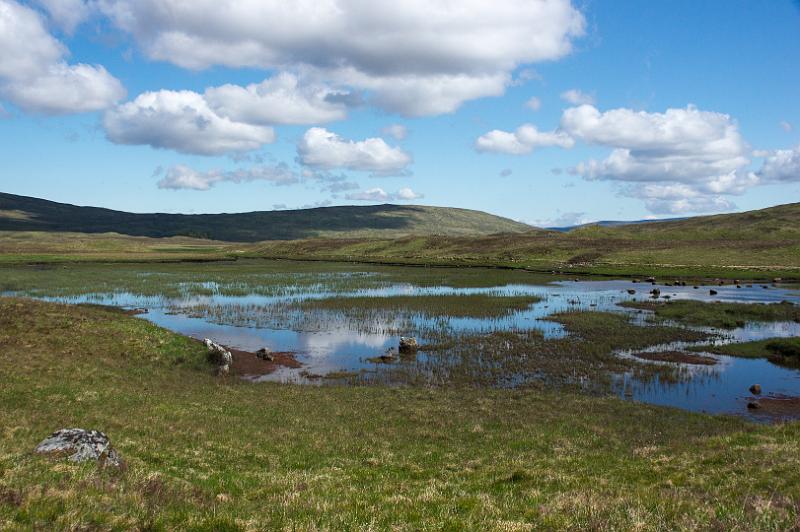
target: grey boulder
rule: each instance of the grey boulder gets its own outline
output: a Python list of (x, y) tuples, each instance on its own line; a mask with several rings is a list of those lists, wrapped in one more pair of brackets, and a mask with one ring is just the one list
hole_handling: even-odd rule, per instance
[(64, 457), (75, 462), (81, 462), (94, 461), (103, 466), (121, 467), (124, 463), (119, 455), (111, 445), (108, 437), (102, 432), (94, 430), (86, 430), (77, 428), (58, 430), (41, 442), (35, 449), (34, 453), (58, 457)]

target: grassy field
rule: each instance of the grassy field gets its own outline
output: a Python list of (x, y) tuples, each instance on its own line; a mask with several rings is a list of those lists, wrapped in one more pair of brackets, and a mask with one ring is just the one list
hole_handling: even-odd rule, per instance
[[(397, 208), (386, 212), (402, 229), (371, 228), (370, 221), (339, 213), (338, 218), (351, 220), (349, 228), (325, 222), (322, 227), (333, 227), (335, 231), (301, 231), (264, 242), (249, 234), (237, 237), (222, 232), (215, 236), (226, 242), (184, 237), (148, 238), (99, 231), (124, 231), (122, 224), (93, 225), (92, 234), (64, 232), (57, 224), (45, 231), (23, 215), (24, 209), (7, 209), (0, 233), (0, 263), (93, 261), (118, 261), (230, 260), (244, 257), (335, 261), (432, 266), (486, 266), (548, 272), (555, 270), (571, 275), (606, 275), (615, 276), (710, 279), (719, 278), (800, 280), (800, 204), (792, 204), (738, 214), (691, 218), (679, 221), (611, 227), (588, 226), (564, 233), (503, 225), (502, 219), (471, 211), (436, 210), (430, 207), (424, 213)], [(257, 223), (283, 226), (279, 220), (263, 221)], [(200, 236), (197, 231), (168, 233)]]
[[(512, 391), (465, 388), (306, 387), (254, 384), (212, 377), (197, 344), (117, 311), (0, 298), (0, 425), (0, 528), (253, 530), (260, 529), (423, 529), (525, 530), (537, 528), (641, 529), (784, 529), (800, 526), (800, 423), (759, 427), (738, 419), (713, 417), (589, 396), (532, 390)], [(56, 462), (31, 455), (31, 449), (53, 430), (71, 425), (105, 430), (129, 464), (126, 472), (98, 471), (93, 466)]]

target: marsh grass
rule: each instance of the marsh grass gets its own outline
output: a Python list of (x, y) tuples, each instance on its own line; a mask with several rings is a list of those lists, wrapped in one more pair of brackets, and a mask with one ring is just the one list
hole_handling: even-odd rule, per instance
[(683, 300), (678, 300), (663, 303), (652, 301), (632, 301), (619, 303), (624, 307), (652, 311), (655, 317), (662, 320), (670, 320), (681, 324), (731, 329), (744, 326), (749, 322), (793, 321), (800, 321), (800, 307), (788, 302), (773, 304), (745, 303), (706, 302)]
[(516, 312), (528, 309), (531, 305), (542, 300), (537, 296), (511, 296), (491, 294), (471, 294), (425, 295), (377, 297), (364, 296), (312, 299), (301, 300), (293, 305), (301, 311), (315, 310), (335, 311), (356, 317), (369, 312), (393, 312), (419, 314), (431, 317), (443, 316), (458, 317), (472, 317), (477, 318), (506, 316)]
[(653, 326), (644, 327), (632, 324), (625, 315), (601, 312), (572, 312), (557, 314), (549, 318), (564, 325), (569, 334), (566, 338), (545, 339), (540, 332), (533, 330), (497, 330), (485, 332), (454, 332), (444, 328), (431, 329), (422, 335), (428, 341), (420, 347), (421, 354), (415, 358), (387, 366), (380, 371), (360, 376), (363, 381), (396, 384), (495, 387), (538, 387), (576, 389), (586, 392), (599, 394), (619, 391), (619, 374), (627, 373), (644, 382), (657, 378), (666, 382), (677, 381), (682, 375), (679, 367), (643, 363), (616, 355), (616, 351), (639, 348), (677, 341), (700, 341), (708, 338), (708, 334), (675, 327)]
[[(566, 392), (456, 388), (297, 386), (250, 383), (213, 377), (197, 344), (138, 319), (105, 309), (0, 298), (0, 529), (94, 530), (431, 529), (511, 530), (544, 529), (788, 529), (797, 527), (800, 496), (800, 423), (758, 427), (738, 419), (709, 416)], [(117, 472), (37, 457), (30, 450), (55, 429), (72, 426), (104, 430), (128, 463), (127, 471)], [(582, 318), (567, 317), (576, 329), (587, 330), (616, 319), (596, 315), (586, 327)]]

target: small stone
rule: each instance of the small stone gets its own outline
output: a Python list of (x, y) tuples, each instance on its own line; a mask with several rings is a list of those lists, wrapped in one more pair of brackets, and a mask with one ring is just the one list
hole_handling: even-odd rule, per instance
[(760, 395), (762, 391), (761, 385), (759, 384), (753, 384), (749, 389), (750, 392), (755, 395)]
[(628, 294), (632, 295), (636, 294), (636, 290), (632, 289), (629, 289), (627, 290)]
[(747, 404), (747, 408), (751, 410), (759, 409), (762, 407), (761, 406), (758, 402), (754, 401), (749, 401)]
[(270, 362), (274, 361), (274, 356), (269, 348), (264, 347), (260, 349), (256, 352), (256, 357), (262, 360)]
[(719, 294), (718, 293), (716, 290), (710, 288), (709, 293), (712, 296)]
[(399, 343), (399, 352), (402, 354), (410, 354), (415, 353), (418, 349), (418, 344), (416, 338), (412, 337), (401, 337)]

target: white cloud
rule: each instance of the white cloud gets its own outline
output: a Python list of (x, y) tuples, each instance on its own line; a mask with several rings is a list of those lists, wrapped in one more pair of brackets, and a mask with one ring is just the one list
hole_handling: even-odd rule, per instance
[(339, 93), (325, 86), (316, 84), (300, 85), (296, 76), (289, 73), (281, 73), (258, 84), (251, 84), (245, 87), (229, 84), (205, 90), (205, 98), (209, 106), (218, 114), (236, 121), (262, 125), (279, 124), (303, 124), (322, 123), (345, 119), (347, 106), (334, 100)]
[(790, 122), (786, 121), (781, 121), (779, 125), (780, 125), (783, 130), (788, 133), (792, 132), (793, 130), (793, 126)]
[(404, 140), (408, 135), (408, 130), (406, 126), (401, 124), (392, 124), (385, 127), (380, 131), (385, 135), (390, 136), (398, 140)]
[(395, 195), (396, 200), (397, 199), (409, 201), (423, 198), (424, 196), (414, 191), (411, 188), (406, 187), (399, 189)]
[(108, 138), (114, 142), (128, 144), (144, 144), (159, 148), (167, 148), (186, 153), (209, 155), (229, 154), (239, 159), (242, 152), (253, 150), (274, 140), (273, 124), (312, 124), (344, 119), (348, 110), (345, 102), (352, 95), (312, 82), (302, 83), (294, 74), (283, 72), (261, 82), (244, 87), (230, 84), (206, 89), (203, 94), (191, 91), (160, 91), (143, 93), (133, 101), (121, 105), (107, 112), (104, 121)]
[(776, 150), (768, 153), (761, 168), (757, 173), (758, 177), (765, 183), (777, 183), (800, 182), (800, 144), (792, 148), (783, 150)]
[(733, 205), (720, 195), (740, 194), (759, 183), (759, 177), (745, 169), (749, 164), (749, 147), (740, 135), (738, 126), (729, 115), (699, 110), (692, 106), (682, 109), (669, 109), (663, 113), (651, 113), (621, 108), (602, 113), (590, 104), (564, 110), (561, 121), (561, 128), (576, 138), (590, 143), (613, 148), (607, 158), (600, 161), (592, 160), (578, 164), (572, 171), (587, 179), (650, 184), (654, 186), (623, 186), (623, 194), (643, 199), (653, 212), (666, 213), (705, 212), (730, 209)]
[(290, 67), (374, 93), (374, 101), (387, 109), (414, 116), (452, 112), (466, 100), (502, 93), (510, 81), (510, 73), (522, 65), (558, 59), (572, 52), (572, 41), (584, 33), (585, 20), (568, 0), (529, 1), (525, 0), (467, 0), (460, 2), (417, 0), (397, 1), (330, 0), (323, 2), (244, 1), (196, 0), (98, 0), (99, 8), (121, 29), (133, 35), (147, 56), (196, 70), (215, 65), (283, 69)]
[(68, 34), (72, 34), (79, 25), (88, 19), (92, 12), (92, 8), (86, 0), (34, 0), (36, 4), (42, 7), (47, 13), (50, 19), (59, 27)]
[(305, 165), (325, 169), (340, 168), (359, 171), (368, 171), (376, 175), (395, 175), (403, 172), (412, 160), (410, 155), (399, 148), (389, 146), (382, 138), (369, 138), (362, 141), (347, 140), (323, 128), (316, 127), (307, 130), (297, 147), (299, 160)]
[(348, 194), (344, 197), (349, 200), (377, 202), (394, 201), (411, 201), (417, 199), (423, 198), (424, 196), (415, 192), (410, 188), (402, 188), (395, 193), (387, 193), (383, 188), (376, 187), (361, 192)]
[(590, 223), (591, 219), (587, 217), (585, 212), (569, 212), (561, 213), (559, 212), (556, 217), (534, 220), (531, 224), (537, 227), (553, 227), (557, 228), (570, 227)]
[(537, 97), (534, 96), (527, 100), (524, 106), (533, 111), (537, 111), (541, 109), (541, 100)]
[(149, 145), (155, 148), (173, 149), (180, 152), (204, 155), (219, 155), (231, 152), (243, 152), (258, 149), (264, 144), (273, 142), (275, 137), (272, 127), (254, 125), (235, 121), (217, 114), (200, 94), (189, 91), (163, 91), (147, 92), (140, 95), (134, 100), (110, 110), (105, 114), (103, 122), (106, 134), (111, 141), (120, 144)]
[(571, 89), (561, 93), (560, 97), (565, 101), (573, 105), (592, 105), (595, 103), (595, 99), (593, 95), (587, 94), (577, 89)]
[(283, 163), (275, 166), (258, 166), (250, 168), (225, 171), (221, 170), (199, 171), (183, 165), (176, 165), (168, 169), (163, 177), (157, 184), (159, 188), (176, 190), (183, 189), (202, 191), (208, 190), (217, 184), (223, 182), (239, 183), (257, 181), (266, 181), (276, 185), (287, 185), (300, 183), (300, 177)]
[(574, 139), (563, 131), (543, 132), (538, 131), (536, 127), (530, 124), (524, 124), (514, 132), (508, 132), (500, 130), (493, 130), (483, 135), (476, 140), (475, 147), (478, 151), (503, 153), (517, 155), (529, 154), (535, 149), (541, 147), (556, 146), (564, 148), (571, 148), (574, 144)]
[(48, 33), (41, 16), (35, 10), (10, 0), (0, 0), (0, 48), (2, 56), (0, 63), (0, 96), (28, 111), (49, 114), (58, 114), (88, 112), (107, 108), (125, 96), (125, 90), (120, 82), (99, 65), (69, 64), (63, 59), (69, 53), (65, 46)]

